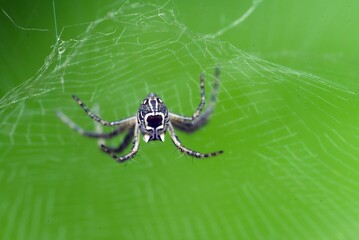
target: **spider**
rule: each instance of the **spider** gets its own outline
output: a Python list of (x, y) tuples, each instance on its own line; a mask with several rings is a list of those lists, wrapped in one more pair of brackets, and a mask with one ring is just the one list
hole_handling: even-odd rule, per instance
[[(175, 132), (174, 128), (190, 133), (202, 127), (207, 121), (214, 109), (217, 99), (217, 95), (219, 84), (220, 69), (217, 67), (214, 74), (215, 78), (211, 97), (209, 105), (203, 113), (202, 110), (205, 104), (204, 81), (204, 75), (200, 74), (200, 88), (201, 100), (194, 114), (190, 117), (184, 116), (169, 112), (166, 106), (160, 98), (154, 93), (150, 93), (142, 102), (136, 115), (125, 119), (114, 121), (107, 121), (96, 115), (75, 95), (72, 96), (81, 108), (95, 121), (105, 126), (116, 126), (117, 128), (111, 132), (107, 133), (89, 132), (82, 129), (73, 122), (65, 115), (61, 112), (57, 113), (59, 118), (73, 130), (84, 136), (92, 138), (109, 139), (114, 137), (125, 131), (128, 131), (121, 144), (115, 148), (109, 147), (103, 144), (100, 145), (101, 150), (109, 155), (120, 163), (122, 163), (134, 157), (139, 150), (140, 132), (143, 136), (143, 140), (147, 142), (156, 140), (165, 141), (165, 133), (168, 131), (173, 142), (179, 151), (191, 156), (198, 158), (205, 158), (219, 155), (223, 153), (223, 150), (209, 153), (202, 153), (189, 149), (182, 145)], [(130, 143), (134, 138), (131, 151), (123, 156), (116, 155), (124, 150)]]

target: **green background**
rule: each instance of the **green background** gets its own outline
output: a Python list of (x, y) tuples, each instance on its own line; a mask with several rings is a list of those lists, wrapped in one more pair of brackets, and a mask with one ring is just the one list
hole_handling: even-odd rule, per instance
[[(2, 120), (0, 135), (0, 238), (5, 239), (294, 239), (356, 239), (359, 233), (359, 174), (358, 79), (359, 34), (357, 30), (359, 3), (355, 1), (293, 1), (263, 0), (244, 22), (215, 39), (207, 37), (236, 20), (252, 5), (252, 1), (193, 1), (147, 2), (77, 1), (56, 2), (56, 17), (61, 40), (56, 44), (52, 1), (2, 1), (1, 6), (16, 24), (23, 28), (41, 28), (49, 31), (25, 30), (15, 26), (5, 14), (0, 14), (0, 85), (0, 116)], [(225, 153), (215, 158), (199, 160), (184, 156), (176, 151), (168, 136), (166, 142), (141, 143), (139, 154), (129, 164), (119, 165), (99, 151), (94, 140), (83, 138), (70, 130), (56, 118), (55, 113), (59, 109), (87, 129), (93, 129), (93, 124), (69, 96), (76, 92), (89, 107), (97, 106), (105, 119), (116, 119), (133, 115), (139, 104), (149, 91), (154, 91), (161, 96), (171, 111), (191, 115), (199, 101), (198, 75), (202, 70), (206, 77), (206, 89), (210, 91), (214, 67), (218, 63), (222, 69), (221, 86), (217, 108), (209, 124), (192, 135), (177, 133), (185, 146), (204, 152), (223, 149)], [(115, 12), (114, 16), (104, 19), (108, 12)]]

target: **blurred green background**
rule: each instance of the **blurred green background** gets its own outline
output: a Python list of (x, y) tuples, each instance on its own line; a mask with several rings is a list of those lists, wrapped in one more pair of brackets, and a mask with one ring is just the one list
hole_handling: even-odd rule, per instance
[[(291, 1), (265, 0), (261, 2), (241, 1), (150, 1), (149, 2), (67, 1), (56, 2), (56, 20), (61, 40), (57, 44), (52, 1), (2, 1), (0, 19), (0, 82), (0, 116), (2, 120), (0, 138), (0, 239), (284, 239), (355, 239), (359, 233), (359, 174), (358, 79), (359, 34), (357, 30), (359, 3), (355, 1)], [(184, 145), (202, 152), (224, 149), (225, 153), (215, 158), (199, 160), (186, 157), (176, 151), (168, 136), (166, 142), (141, 143), (139, 154), (129, 164), (120, 165), (98, 150), (96, 141), (78, 136), (55, 117), (56, 110), (61, 110), (86, 129), (94, 129), (94, 125), (69, 96), (76, 92), (89, 107), (98, 109), (103, 117), (110, 120), (133, 115), (148, 92), (154, 91), (161, 96), (171, 111), (191, 115), (199, 101), (198, 77), (201, 71), (205, 72), (207, 95), (210, 90), (214, 67), (218, 64), (222, 67), (221, 87), (217, 107), (212, 119), (204, 128), (190, 135), (178, 133)], [(255, 5), (255, 10), (245, 21), (214, 39), (209, 36), (228, 26)]]

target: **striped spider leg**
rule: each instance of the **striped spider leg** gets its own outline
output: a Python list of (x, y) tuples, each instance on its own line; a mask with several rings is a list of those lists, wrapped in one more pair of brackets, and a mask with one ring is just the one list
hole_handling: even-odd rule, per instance
[[(101, 150), (111, 155), (122, 152), (130, 143), (134, 136), (134, 132), (136, 121), (136, 117), (132, 117), (118, 121), (109, 122), (104, 120), (90, 111), (90, 109), (75, 95), (73, 95), (74, 100), (78, 103), (80, 107), (84, 109), (84, 110), (91, 118), (105, 126), (116, 126), (117, 128), (111, 132), (105, 133), (101, 133), (86, 131), (80, 127), (76, 124), (69, 118), (63, 113), (59, 111), (57, 112), (57, 116), (67, 125), (72, 129), (78, 133), (84, 136), (92, 138), (109, 139), (114, 137), (126, 131), (127, 133), (122, 141), (118, 147), (114, 148), (108, 147), (103, 144), (100, 145)], [(117, 161), (122, 162), (128, 160), (129, 158), (124, 159), (120, 158), (116, 158)], [(136, 154), (135, 152), (133, 156)]]
[(190, 117), (179, 115), (174, 113), (170, 113), (170, 120), (174, 127), (186, 132), (190, 133), (196, 131), (201, 127), (206, 124), (215, 107), (217, 100), (217, 95), (219, 86), (220, 72), (220, 68), (216, 67), (214, 75), (215, 79), (214, 80), (212, 92), (209, 104), (206, 110), (203, 113), (202, 110), (205, 104), (206, 98), (205, 100), (204, 83), (204, 76), (205, 75), (201, 74), (200, 79), (200, 90), (201, 100), (194, 114)]

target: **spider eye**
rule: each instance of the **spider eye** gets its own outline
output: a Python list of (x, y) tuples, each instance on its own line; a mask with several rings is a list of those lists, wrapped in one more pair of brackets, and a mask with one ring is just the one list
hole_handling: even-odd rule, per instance
[(147, 120), (147, 124), (148, 126), (153, 128), (155, 129), (160, 126), (162, 125), (162, 123), (163, 119), (161, 115), (155, 115), (151, 116), (148, 116)]

